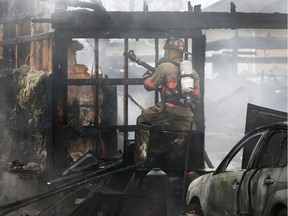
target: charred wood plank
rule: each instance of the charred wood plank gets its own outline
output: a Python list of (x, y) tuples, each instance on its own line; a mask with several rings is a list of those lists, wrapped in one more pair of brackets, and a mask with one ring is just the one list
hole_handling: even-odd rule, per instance
[[(243, 28), (264, 29), (287, 29), (287, 14), (277, 13), (242, 13), (212, 12), (201, 12), (197, 13), (185, 12), (109, 12), (110, 16), (110, 19), (106, 19), (93, 12), (81, 10), (79, 11), (57, 11), (51, 15), (52, 23), (52, 27), (59, 30), (66, 31), (72, 31), (73, 33), (93, 33), (97, 32), (98, 35), (104, 37), (123, 37), (125, 34), (130, 36), (143, 37), (150, 37), (152, 32), (155, 34), (163, 33), (174, 34), (177, 36), (191, 35), (195, 30), (208, 29), (239, 29)], [(166, 36), (162, 34), (162, 38)]]
[(33, 35), (22, 36), (13, 38), (0, 41), (0, 47), (3, 47), (17, 44), (30, 42), (35, 41), (39, 41), (53, 38), (54, 36), (54, 32), (50, 32), (48, 33), (41, 33)]
[(79, 128), (71, 127), (60, 127), (56, 129), (54, 129), (55, 133), (64, 134), (68, 135), (67, 136), (71, 135), (71, 138), (75, 133), (78, 137), (80, 133), (81, 135), (82, 136), (89, 136), (87, 135), (95, 136), (98, 134), (96, 133), (105, 132), (111, 132), (109, 133), (115, 132), (134, 131), (136, 130), (136, 125), (126, 125), (128, 126), (114, 125), (109, 126), (107, 125), (102, 125), (98, 127), (94, 126), (88, 126)]
[(1, 17), (0, 18), (0, 23), (3, 24), (11, 22), (15, 22), (26, 18), (33, 17), (40, 17), (45, 15), (46, 14), (42, 11), (39, 11), (39, 9), (32, 9), (34, 10), (29, 10), (29, 12), (24, 12), (18, 13), (13, 16), (14, 15), (10, 16), (9, 14), (9, 16), (5, 14), (5, 16)]
[(139, 78), (129, 78), (118, 79), (112, 78), (114, 79), (68, 79), (67, 82), (68, 85), (95, 85), (99, 84), (106, 85), (142, 85), (143, 83), (143, 79)]

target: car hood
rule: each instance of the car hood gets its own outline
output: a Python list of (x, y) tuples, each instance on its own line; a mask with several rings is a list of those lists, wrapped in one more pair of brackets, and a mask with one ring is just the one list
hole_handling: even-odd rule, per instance
[[(199, 177), (192, 181), (189, 186), (187, 192), (186, 199), (186, 203), (188, 205), (192, 199), (192, 202), (194, 198), (199, 198), (200, 202), (201, 200), (205, 200), (204, 198), (206, 193), (207, 185), (209, 184), (211, 176), (213, 175), (213, 172), (206, 174)], [(201, 206), (203, 206), (203, 203), (201, 203)]]

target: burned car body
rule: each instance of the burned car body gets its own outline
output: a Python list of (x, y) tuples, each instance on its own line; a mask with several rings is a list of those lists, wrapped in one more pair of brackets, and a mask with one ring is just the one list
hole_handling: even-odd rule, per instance
[[(282, 215), (287, 215), (287, 122), (277, 123), (266, 126), (259, 127), (249, 132), (235, 145), (218, 166), (215, 171), (201, 176), (195, 179), (189, 186), (186, 198), (186, 204), (190, 206), (198, 215), (207, 215), (211, 216), (216, 215), (265, 215), (269, 216)], [(245, 146), (256, 144), (251, 154), (246, 168), (234, 169), (230, 169), (233, 164), (234, 159), (237, 158)]]

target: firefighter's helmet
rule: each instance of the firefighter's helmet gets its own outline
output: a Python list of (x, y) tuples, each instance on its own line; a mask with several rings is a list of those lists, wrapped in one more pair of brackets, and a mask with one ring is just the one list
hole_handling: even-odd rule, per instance
[(167, 49), (173, 49), (184, 52), (185, 50), (185, 44), (181, 39), (175, 38), (171, 38), (167, 39), (165, 44), (163, 48), (166, 50)]

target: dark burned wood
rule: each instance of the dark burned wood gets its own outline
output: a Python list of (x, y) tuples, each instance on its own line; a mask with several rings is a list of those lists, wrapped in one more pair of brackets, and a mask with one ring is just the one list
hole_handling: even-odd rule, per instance
[(98, 84), (109, 85), (142, 85), (143, 83), (143, 79), (139, 78), (120, 79), (110, 78), (108, 79), (68, 79), (67, 82), (68, 85), (94, 85)]
[(46, 39), (50, 39), (54, 37), (54, 32), (50, 32), (48, 33), (43, 33), (32, 35), (22, 36), (14, 38), (3, 40), (5, 41), (0, 41), (0, 47), (3, 46), (15, 45), (16, 44), (25, 43), (35, 41), (41, 41)]
[(11, 75), (13, 71), (13, 69), (0, 69), (0, 78), (5, 78)]
[(93, 34), (94, 37), (102, 37), (106, 38), (113, 37), (117, 38), (118, 37), (128, 36), (133, 37), (155, 37), (160, 36), (165, 38), (167, 34), (184, 37), (193, 35), (193, 31), (204, 29), (239, 29), (243, 28), (264, 29), (287, 29), (287, 14), (273, 13), (238, 13), (216, 12), (113, 12), (109, 12), (110, 18), (108, 20), (106, 16), (102, 16), (94, 12), (80, 10), (78, 11), (57, 11), (51, 15), (52, 21), (52, 27), (58, 30), (61, 30), (64, 35), (66, 31), (76, 36)]
[(95, 136), (101, 132), (107, 132), (111, 133), (116, 132), (124, 132), (128, 130), (129, 131), (134, 131), (136, 130), (136, 126), (134, 125), (126, 125), (128, 126), (122, 125), (124, 126), (118, 125), (101, 125), (101, 127), (95, 126), (85, 126), (85, 128), (81, 127), (77, 128), (73, 127), (62, 127), (54, 128), (54, 131), (60, 134), (65, 133), (67, 133), (69, 137), (72, 134), (77, 133), (79, 136), (79, 134), (82, 136), (90, 135), (94, 135)]
[[(195, 53), (192, 56), (193, 67), (195, 68), (198, 73), (199, 77), (200, 85), (200, 91), (203, 96), (205, 93), (205, 59), (206, 37), (204, 34), (201, 38), (197, 37), (193, 39), (192, 53)], [(202, 132), (204, 135), (205, 128), (204, 121), (205, 123), (204, 106), (204, 102), (202, 98), (196, 107), (195, 105), (195, 114), (194, 118), (197, 123), (197, 130)], [(203, 149), (204, 147), (204, 137), (199, 136), (199, 140), (202, 144)]]
[(33, 17), (40, 17), (44, 15), (45, 15), (43, 11), (39, 11), (39, 9), (34, 9), (32, 10), (32, 9), (28, 11), (30, 12), (21, 12), (14, 15), (16, 16), (9, 16), (11, 15), (7, 16), (8, 15), (1, 17), (0, 18), (0, 23), (3, 24), (11, 22), (15, 22), (26, 18)]
[[(56, 76), (53, 76), (53, 81), (54, 85), (53, 92), (54, 90), (53, 95), (57, 95), (57, 97), (54, 96), (53, 107), (54, 119), (55, 121), (56, 118), (57, 122), (53, 122), (53, 127), (56, 127), (56, 125), (67, 125), (67, 73), (66, 75), (68, 60), (67, 62), (68, 48), (68, 40), (62, 39), (55, 39), (55, 44), (57, 44), (53, 50), (53, 72)], [(63, 115), (58, 114), (63, 112)], [(61, 110), (56, 110), (59, 109)]]

